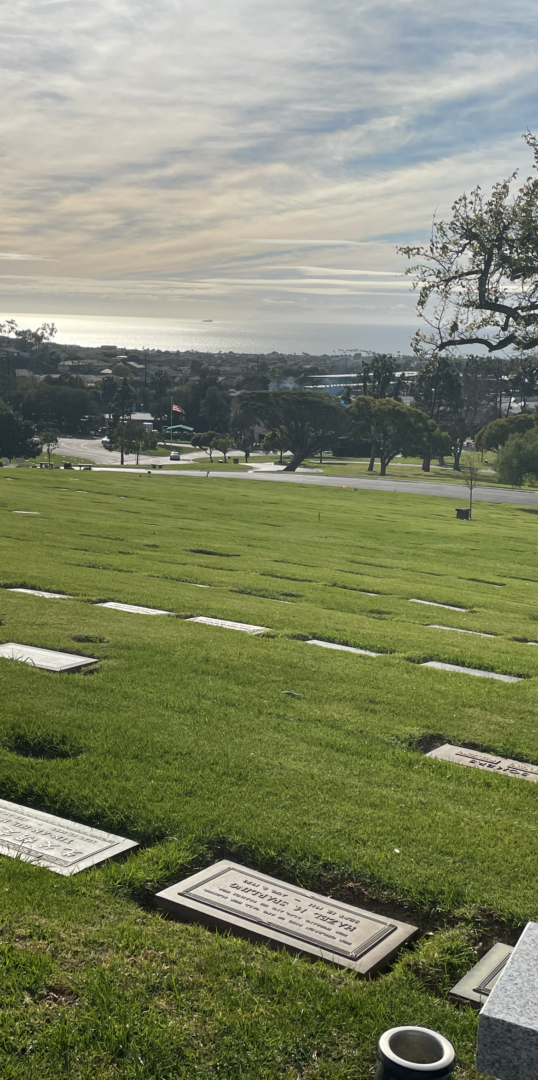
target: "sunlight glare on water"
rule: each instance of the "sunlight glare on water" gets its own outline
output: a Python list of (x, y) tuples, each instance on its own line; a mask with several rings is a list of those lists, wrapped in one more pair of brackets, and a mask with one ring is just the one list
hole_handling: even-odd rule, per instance
[(180, 351), (255, 353), (266, 354), (273, 352), (319, 355), (349, 351), (374, 350), (411, 352), (409, 343), (412, 331), (411, 327), (312, 323), (281, 323), (202, 321), (174, 319), (138, 318), (119, 316), (69, 316), (50, 313), (28, 314), (9, 313), (9, 316), (0, 315), (0, 321), (6, 317), (15, 318), (20, 326), (33, 328), (45, 321), (55, 323), (57, 330), (55, 341), (62, 344), (75, 344), (88, 347), (111, 345), (133, 350), (154, 349)]

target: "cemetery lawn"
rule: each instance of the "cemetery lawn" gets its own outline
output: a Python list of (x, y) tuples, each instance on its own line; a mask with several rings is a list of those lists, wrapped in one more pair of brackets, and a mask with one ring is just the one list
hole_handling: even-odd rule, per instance
[[(424, 750), (446, 741), (538, 763), (537, 687), (538, 645), (537, 509), (481, 502), (472, 523), (455, 521), (453, 500), (348, 489), (216, 482), (208, 478), (22, 470), (0, 470), (0, 640), (87, 654), (97, 661), (86, 673), (56, 674), (0, 658), (3, 709), (0, 730), (0, 797), (132, 837), (141, 847), (126, 859), (66, 879), (8, 858), (0, 858), (0, 1074), (7, 1078), (209, 1078), (364, 1080), (372, 1075), (376, 1038), (385, 1027), (414, 1022), (439, 1029), (456, 1045), (461, 1077), (472, 1078), (476, 1014), (447, 1003), (446, 992), (472, 964), (476, 950), (494, 940), (513, 941), (526, 920), (537, 918), (537, 785), (425, 758)], [(433, 935), (402, 951), (392, 971), (362, 983), (352, 973), (167, 920), (153, 909), (153, 893), (222, 857), (412, 923)], [(514, 685), (419, 667), (430, 659), (522, 677)], [(268, 627), (261, 637), (186, 621), (199, 614)], [(176, 617), (135, 615), (94, 605), (109, 600), (171, 610)], [(311, 637), (379, 652), (375, 658), (308, 646)], [(50, 600), (8, 591), (13, 586), (69, 593), (74, 599)], [(459, 611), (413, 603), (415, 598), (466, 609)], [(493, 637), (455, 633), (450, 627)]]

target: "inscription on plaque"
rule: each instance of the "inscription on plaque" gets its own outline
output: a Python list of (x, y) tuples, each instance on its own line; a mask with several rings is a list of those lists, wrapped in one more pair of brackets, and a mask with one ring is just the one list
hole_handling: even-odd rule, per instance
[(482, 752), (477, 752), (449, 744), (445, 744), (429, 752), (426, 756), (429, 757), (464, 765), (490, 772), (496, 772), (508, 776), (536, 782), (538, 778), (538, 766), (527, 764), (510, 759), (506, 759)]
[(13, 803), (0, 799), (0, 853), (42, 866), (67, 877), (82, 870), (137, 846), (136, 842), (96, 829)]
[(285, 883), (235, 864), (224, 861), (158, 894), (157, 903), (181, 917), (198, 918), (211, 924), (242, 930), (256, 938), (260, 938), (353, 968), (364, 975), (393, 954), (405, 939), (415, 931), (415, 927), (377, 915)]

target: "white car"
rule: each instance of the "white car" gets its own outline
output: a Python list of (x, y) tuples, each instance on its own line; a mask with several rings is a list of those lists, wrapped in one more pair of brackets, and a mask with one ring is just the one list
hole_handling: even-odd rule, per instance
[(171, 461), (180, 461), (180, 454), (176, 449), (175, 451), (171, 451), (169, 459)]

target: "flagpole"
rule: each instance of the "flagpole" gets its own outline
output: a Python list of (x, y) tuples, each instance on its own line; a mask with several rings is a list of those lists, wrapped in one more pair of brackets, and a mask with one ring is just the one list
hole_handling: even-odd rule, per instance
[(171, 392), (170, 399), (170, 452), (172, 449), (172, 433), (173, 435), (172, 428), (172, 408), (173, 396)]

